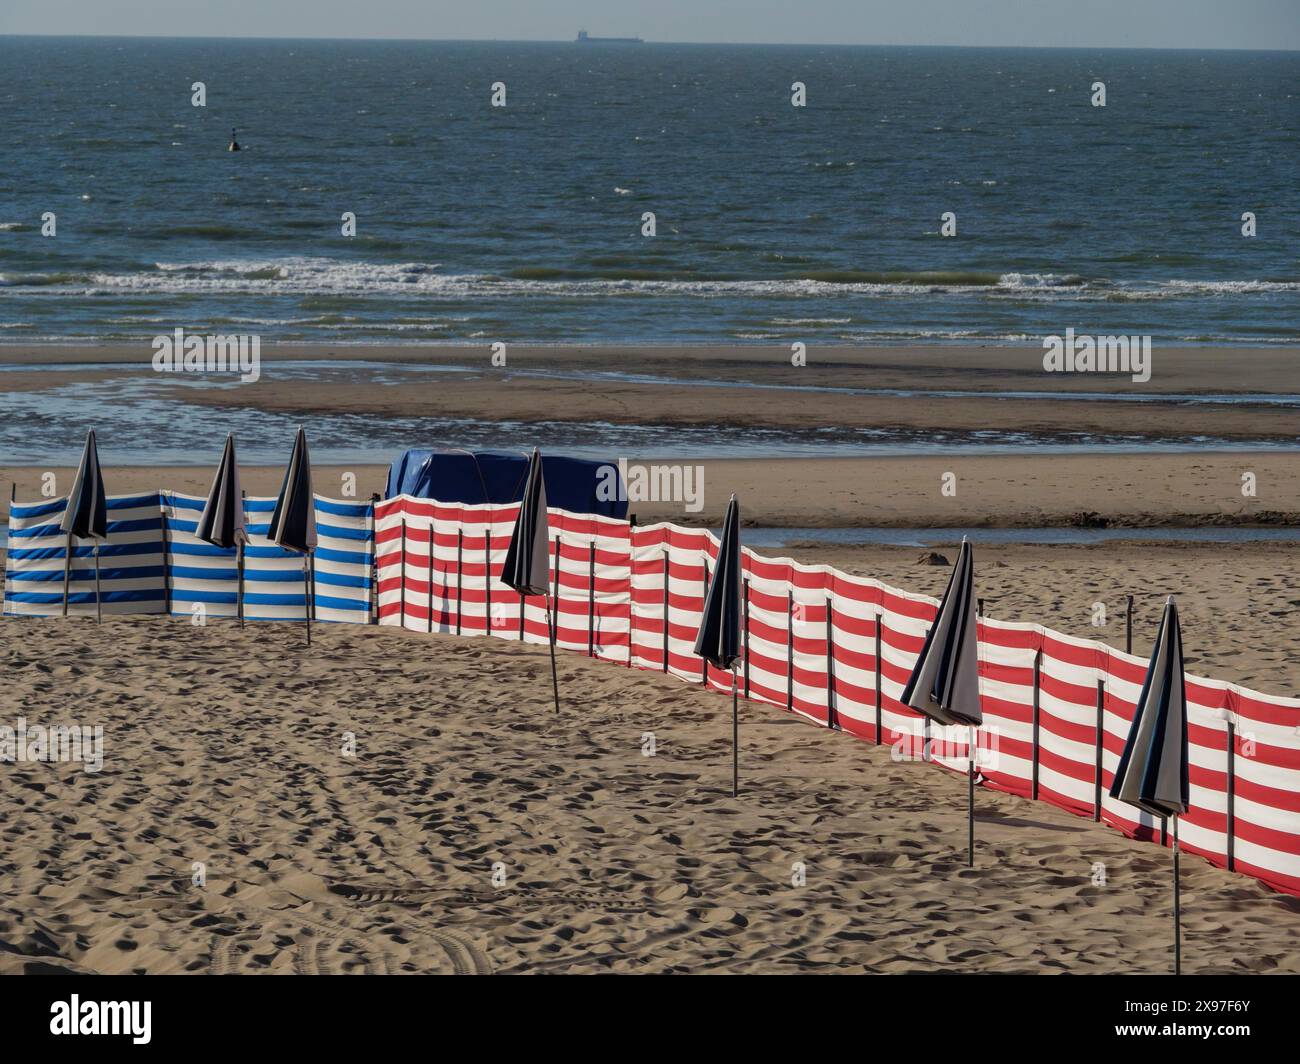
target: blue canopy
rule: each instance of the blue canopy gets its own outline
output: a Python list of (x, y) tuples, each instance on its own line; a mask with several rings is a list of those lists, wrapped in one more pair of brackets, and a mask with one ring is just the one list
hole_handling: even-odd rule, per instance
[[(529, 465), (529, 454), (503, 451), (453, 451), (408, 450), (391, 466), (385, 497), (401, 495), (472, 504), (516, 502), (522, 498)], [(542, 455), (542, 466), (546, 495), (549, 505), (574, 512), (626, 519), (627, 507), (616, 460), (602, 462), (557, 455)]]

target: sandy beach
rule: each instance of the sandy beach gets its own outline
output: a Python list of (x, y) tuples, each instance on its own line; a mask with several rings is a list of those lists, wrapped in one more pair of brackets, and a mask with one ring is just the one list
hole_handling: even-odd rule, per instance
[[(497, 639), (442, 637), (351, 625), (318, 625), (310, 651), (297, 624), (192, 626), (179, 620), (4, 621), (10, 718), (104, 726), (104, 770), (94, 775), (75, 765), (12, 764), (0, 864), (10, 886), (0, 907), (0, 971), (169, 972), (1164, 972), (1170, 968), (1168, 854), (1046, 805), (980, 791), (976, 870), (964, 867), (964, 780), (931, 767), (892, 761), (888, 750), (812, 727), (768, 706), (742, 705), (743, 796), (730, 799), (728, 700), (676, 679), (561, 653), (562, 715), (551, 712), (546, 651)], [(1084, 547), (1007, 546), (980, 550), (978, 580), (989, 612), (1123, 645), (1122, 594), (1137, 592), (1135, 650), (1149, 646), (1165, 590), (1181, 591), (1188, 669), (1280, 693), (1300, 694), (1300, 654), (1288, 626), (1297, 604), (1290, 547), (1250, 543), (1208, 558), (1187, 545), (1111, 545)], [(1185, 972), (1300, 972), (1296, 901), (1190, 857), (1183, 862)], [(915, 549), (816, 545), (789, 552), (937, 595), (949, 570), (919, 563)], [(1107, 628), (1088, 625), (1094, 600), (1111, 604)], [(356, 757), (341, 756), (344, 732), (356, 736)], [(641, 756), (644, 733), (655, 733), (655, 757)], [(806, 865), (806, 885), (792, 886), (795, 862)], [(1106, 886), (1092, 884), (1094, 863), (1106, 865)], [(204, 864), (206, 887), (193, 885), (194, 861)]]
[[(14, 765), (0, 863), (12, 886), (0, 907), (0, 971), (195, 972), (1164, 972), (1170, 970), (1168, 854), (1040, 803), (980, 793), (977, 868), (964, 868), (964, 780), (753, 704), (742, 709), (744, 795), (729, 798), (727, 700), (671, 678), (561, 654), (565, 713), (550, 713), (545, 652), (502, 642), (323, 624), (309, 652), (295, 624), (239, 628), (137, 617), (104, 623), (6, 620), (11, 717), (105, 727), (105, 769), (96, 775), (72, 765)], [(1087, 545), (985, 544), (976, 553), (978, 588), (989, 613), (1123, 646), (1124, 596), (1135, 594), (1135, 652), (1147, 651), (1165, 594), (1180, 594), (1189, 670), (1280, 694), (1300, 693), (1295, 543), (1143, 543), (1143, 529), (1213, 525), (1286, 526), (1300, 519), (1300, 467), (1294, 410), (1266, 398), (1289, 395), (1288, 352), (1250, 351), (1225, 372), (1225, 351), (1184, 351), (1146, 385), (1147, 402), (993, 395), (1082, 385), (1043, 374), (1026, 350), (831, 351), (796, 370), (782, 353), (735, 349), (638, 349), (637, 372), (664, 380), (607, 380), (611, 350), (520, 349), (505, 388), (481, 366), (486, 350), (275, 348), (257, 386), (186, 390), (187, 402), (307, 415), (318, 410), (376, 418), (427, 416), (430, 432), (409, 445), (437, 446), (440, 417), (594, 419), (757, 428), (847, 424), (921, 433), (943, 421), (1091, 440), (1087, 453), (976, 453), (720, 459), (703, 454), (704, 508), (634, 501), (638, 520), (716, 526), (734, 490), (749, 528), (1127, 527), (1126, 539)], [(1185, 972), (1300, 972), (1296, 901), (1190, 857), (1183, 865)], [(796, 543), (781, 553), (938, 595), (950, 570), (920, 562), (918, 548)], [(12, 391), (104, 379), (141, 352), (101, 348), (9, 350), (6, 361), (78, 365), (74, 370), (10, 370)], [(106, 490), (207, 492), (212, 468), (186, 463), (115, 465), (106, 459)], [(276, 381), (276, 360), (370, 361), (398, 364), (385, 383), (349, 383), (344, 367), (308, 381)], [(323, 463), (315, 467), (317, 491), (337, 495), (350, 472), (360, 498), (384, 490), (384, 465)], [(1145, 439), (1253, 439), (1277, 450), (1111, 448), (1115, 431)], [(45, 466), (0, 466), (22, 501), (38, 498)], [(249, 494), (275, 494), (282, 469), (244, 466)], [(455, 372), (407, 376), (402, 364), (449, 358)], [(1192, 402), (1197, 393), (1238, 393), (1241, 402)], [(1107, 604), (1108, 626), (1091, 626), (1095, 602)], [(655, 733), (656, 756), (642, 757), (644, 733)], [(341, 754), (344, 732), (356, 736), (355, 757)], [(1254, 474), (1256, 495), (1242, 495), (1242, 474)], [(1088, 390), (1126, 389), (1101, 377)]]
[[(964, 781), (931, 766), (895, 762), (880, 748), (800, 723), (769, 707), (743, 706), (743, 796), (729, 797), (727, 699), (662, 675), (561, 655), (562, 715), (550, 711), (545, 649), (349, 626), (323, 626), (309, 652), (296, 626), (199, 628), (159, 618), (106, 622), (30, 622), (5, 652), (14, 712), (36, 722), (66, 715), (105, 727), (105, 766), (97, 775), (71, 765), (13, 765), (0, 861), (8, 886), (0, 906), (0, 972), (387, 972), (1165, 972), (1170, 968), (1169, 854), (1040, 803), (980, 792), (976, 868), (965, 868)], [(1182, 869), (1185, 972), (1300, 972), (1296, 900), (1189, 858)], [(356, 735), (356, 756), (342, 756), (343, 733)], [(655, 733), (655, 757), (641, 756), (645, 732)], [(401, 672), (379, 665), (387, 654), (403, 656)], [(1106, 866), (1106, 885), (1093, 885), (1096, 862)]]

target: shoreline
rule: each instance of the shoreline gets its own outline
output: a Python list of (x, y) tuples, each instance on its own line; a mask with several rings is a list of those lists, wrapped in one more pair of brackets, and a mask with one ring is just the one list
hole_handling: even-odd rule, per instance
[[(1047, 392), (1110, 391), (1120, 394), (1135, 389), (1127, 374), (1046, 372), (1042, 368), (1043, 351), (1041, 341), (933, 344), (890, 343), (874, 345), (807, 342), (807, 369), (814, 376), (821, 366), (863, 370), (892, 379), (910, 376), (920, 388), (932, 383), (933, 372), (966, 380), (963, 386), (969, 391), (997, 391), (996, 377), (1009, 376), (1036, 379)], [(1295, 371), (1300, 345), (1190, 344), (1159, 345), (1153, 342), (1153, 377), (1135, 390), (1157, 392), (1300, 393)], [(701, 363), (762, 370), (793, 379), (790, 344), (800, 341), (793, 334), (789, 343), (758, 341), (752, 343), (646, 342), (540, 343), (506, 340), (507, 358), (584, 366), (608, 353), (637, 356), (649, 363), (674, 363), (689, 376), (698, 376)], [(463, 360), (466, 365), (486, 364), (494, 339), (475, 342), (431, 342), (265, 341), (260, 352), (263, 363), (314, 361), (412, 362)], [(147, 364), (152, 355), (151, 337), (135, 341), (7, 341), (0, 344), (0, 365), (102, 364), (109, 365)], [(1160, 363), (1161, 358), (1174, 360), (1172, 374)], [(970, 361), (975, 354), (990, 360), (982, 365)], [(1230, 364), (1238, 356), (1247, 360), (1248, 366)]]
[[(241, 443), (257, 433), (261, 415), (304, 426), (315, 443), (317, 415), (330, 460), (316, 465), (317, 491), (339, 496), (342, 472), (357, 473), (357, 498), (384, 491), (387, 469), (375, 457), (398, 458), (403, 448), (578, 449), (611, 462), (684, 467), (703, 477), (702, 503), (628, 500), (639, 520), (716, 526), (731, 492), (740, 496), (745, 525), (784, 528), (974, 528), (1276, 526), (1300, 523), (1300, 349), (1156, 349), (1153, 378), (1139, 387), (1115, 375), (1045, 373), (1038, 349), (1001, 347), (811, 347), (806, 366), (792, 366), (787, 348), (719, 346), (508, 346), (506, 368), (491, 367), (488, 345), (366, 346), (267, 344), (259, 382), (245, 385), (150, 371), (146, 347), (95, 344), (52, 349), (15, 346), (0, 353), (11, 367), (0, 380), (64, 461), (0, 465), (0, 479), (16, 482), (20, 500), (40, 498), (40, 475), (51, 468), (61, 484), (80, 450), (80, 434), (114, 401), (99, 447), (110, 494), (159, 488), (206, 495), (212, 468), (193, 458), (215, 459), (228, 426)], [(249, 494), (274, 494), (279, 488), (279, 465), (243, 465)], [(154, 432), (178, 409), (200, 418), (194, 436)], [(157, 464), (141, 465), (142, 441), (168, 439)], [(136, 461), (114, 466), (114, 443), (132, 445)], [(254, 440), (259, 460), (275, 452), (268, 436)], [(276, 376), (275, 367), (304, 361), (321, 363)], [(843, 453), (856, 446), (890, 448), (894, 454)], [(364, 448), (368, 461), (347, 459), (348, 450)], [(711, 457), (750, 449), (761, 457)], [(1230, 401), (1198, 401), (1196, 396), (1230, 396)], [(79, 368), (41, 372), (54, 364)]]

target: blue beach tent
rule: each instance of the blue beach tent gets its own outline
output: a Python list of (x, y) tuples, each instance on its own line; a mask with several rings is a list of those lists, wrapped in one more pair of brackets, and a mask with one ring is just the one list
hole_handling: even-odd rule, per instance
[[(530, 459), (526, 452), (449, 450), (441, 451), (415, 449), (406, 451), (390, 468), (385, 497), (406, 494), (415, 497), (471, 504), (516, 502), (523, 497)], [(586, 513), (626, 520), (627, 506), (616, 460), (596, 461), (544, 453), (542, 466), (546, 497), (550, 505), (577, 513)], [(608, 485), (616, 486), (618, 490), (610, 491)]]

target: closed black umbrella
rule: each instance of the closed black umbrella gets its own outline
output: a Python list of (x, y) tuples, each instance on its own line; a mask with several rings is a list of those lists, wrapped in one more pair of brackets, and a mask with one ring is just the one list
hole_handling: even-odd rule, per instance
[(247, 540), (246, 521), (233, 435), (228, 434), (220, 463), (195, 531), (196, 538), (223, 549), (237, 548), (237, 616), (243, 628), (244, 553)]
[(710, 579), (694, 651), (717, 668), (731, 671), (733, 702), (733, 797), (738, 796), (738, 699), (735, 666), (741, 651), (742, 585), (738, 503), (734, 493), (730, 498), (724, 519), (717, 560)]
[(973, 556), (970, 544), (963, 538), (958, 558), (940, 603), (935, 620), (928, 632), (922, 650), (900, 700), (942, 725), (968, 725), (968, 865), (973, 865), (974, 825), (973, 815), (976, 747), (975, 728), (982, 723), (978, 671), (977, 606), (974, 590)]
[(292, 454), (272, 516), (268, 539), (283, 549), (303, 554), (304, 588), (304, 602), (308, 646), (311, 640), (312, 593), (310, 575), (311, 556), (317, 544), (314, 499), (310, 461), (305, 433), (301, 426), (297, 432)]
[(1181, 956), (1178, 818), (1189, 807), (1189, 768), (1186, 699), (1181, 628), (1175, 598), (1168, 598), (1126, 743), (1109, 792), (1111, 797), (1139, 807), (1159, 817), (1173, 818), (1173, 848), (1175, 951), (1175, 974), (1181, 974)]
[[(540, 451), (535, 447), (531, 455), (522, 498), (504, 564), (502, 581), (521, 595), (545, 595), (548, 624), (548, 642), (550, 647), (555, 711), (559, 713), (558, 682), (555, 648), (557, 624), (550, 592), (548, 507)], [(491, 579), (490, 565), (486, 579)]]
[[(89, 538), (97, 541), (107, 539), (106, 497), (98, 455), (95, 430), (89, 429), (81, 458), (60, 526), (66, 537), (62, 611), (64, 616), (68, 615), (70, 571), (75, 538)], [(99, 542), (93, 545), (95, 569), (95, 586), (97, 622), (102, 620), (100, 585)]]

